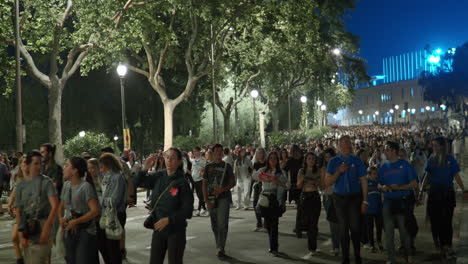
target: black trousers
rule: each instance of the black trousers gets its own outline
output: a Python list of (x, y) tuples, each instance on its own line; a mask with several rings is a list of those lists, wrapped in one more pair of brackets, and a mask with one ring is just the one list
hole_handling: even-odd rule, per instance
[[(260, 195), (262, 187), (262, 183), (260, 182), (255, 182), (253, 185), (253, 197), (254, 195), (253, 202), (253, 207), (256, 208)], [(256, 209), (255, 211), (254, 209), (257, 222), (256, 227), (263, 227), (262, 218), (259, 212), (258, 213)]]
[(168, 252), (168, 264), (183, 264), (183, 258), (186, 242), (186, 228), (180, 228), (179, 230), (172, 232), (164, 231), (154, 231), (152, 237), (151, 249), (150, 260), (150, 264), (163, 264), (165, 259), (166, 251)]
[(431, 230), (435, 243), (439, 245), (441, 248), (448, 247), (452, 247), (453, 229), (452, 223), (453, 217), (454, 209), (456, 205), (455, 194), (456, 193), (452, 190), (448, 191), (434, 192), (429, 193), (427, 206), (428, 214), (431, 224)]
[(318, 223), (321, 212), (321, 206), (320, 195), (317, 190), (312, 192), (302, 192), (299, 201), (296, 222), (296, 232), (301, 232), (298, 230), (304, 229), (307, 231), (308, 243), (308, 248), (310, 251), (314, 251), (317, 249)]
[(374, 227), (375, 225), (377, 243), (382, 243), (383, 220), (382, 214), (378, 214), (380, 215), (366, 215), (365, 219), (366, 225), (366, 233), (367, 235), (365, 243), (370, 243), (371, 247), (375, 247), (374, 232)]
[(195, 191), (199, 201), (198, 210), (204, 209), (205, 211), (206, 209), (206, 208), (204, 200), (202, 188), (203, 184), (203, 182), (202, 180), (193, 183)]
[(359, 194), (347, 195), (339, 195), (335, 194), (333, 195), (338, 223), (340, 227), (340, 238), (342, 253), (342, 257), (343, 261), (349, 261), (349, 249), (350, 237), (349, 233), (351, 233), (351, 238), (354, 250), (354, 257), (360, 257), (361, 228), (361, 214), (360, 210), (362, 201), (362, 196), (359, 192)]
[[(120, 240), (116, 240), (108, 239), (106, 235), (105, 230), (100, 228), (99, 224), (97, 224), (97, 247), (99, 251), (103, 257), (105, 264), (122, 264), (122, 256), (120, 246)], [(123, 228), (125, 227), (126, 219), (126, 212), (118, 212), (117, 215), (119, 221)], [(125, 228), (124, 231), (125, 233)]]
[(279, 248), (278, 241), (278, 233), (279, 217), (277, 216), (267, 216), (269, 217), (265, 217), (265, 228), (266, 228), (268, 232), (269, 242), (270, 249), (273, 251), (278, 251), (278, 246)]

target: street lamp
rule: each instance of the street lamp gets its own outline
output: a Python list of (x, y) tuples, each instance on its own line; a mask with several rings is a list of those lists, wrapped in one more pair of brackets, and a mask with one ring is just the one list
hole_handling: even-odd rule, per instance
[(360, 110), (357, 112), (361, 115), (364, 113), (362, 112), (364, 111)]
[(334, 49), (333, 50), (333, 54), (337, 56), (340, 55), (341, 52), (340, 49), (336, 48)]
[(80, 131), (79, 134), (79, 135), (82, 139), (86, 134), (86, 132), (84, 131)]
[(393, 111), (395, 110), (391, 109), (388, 111), (392, 114), (395, 112)]
[(319, 106), (321, 106), (323, 104), (322, 101), (319, 100), (315, 103)]
[[(256, 126), (256, 117), (257, 113), (256, 106), (256, 99), (259, 95), (259, 94), (258, 90), (254, 89), (253, 89), (250, 94), (253, 99), (253, 104), (254, 120), (254, 134), (256, 138), (257, 129)], [(256, 139), (255, 140), (256, 142)]]
[(301, 96), (300, 100), (302, 103), (306, 103), (307, 101), (307, 97), (305, 96)]
[(399, 105), (395, 105), (394, 107), (397, 111), (399, 109)]
[(430, 109), (429, 105), (428, 107), (427, 105), (425, 108), (426, 111), (429, 111)]
[(114, 141), (114, 151), (117, 151), (117, 143), (118, 139), (119, 139), (117, 135), (115, 135), (113, 139)]
[(306, 104), (307, 102), (307, 98), (306, 96), (302, 96), (301, 95), (300, 100), (303, 105), (303, 115), (305, 115), (305, 130), (307, 130), (308, 126), (308, 113), (306, 108), (307, 108)]
[(116, 70), (118, 75), (120, 79), (121, 92), (121, 96), (122, 114), (122, 128), (123, 130), (126, 129), (126, 125), (125, 106), (125, 102), (124, 83), (124, 78), (127, 73), (127, 68), (124, 64), (120, 63), (119, 64)]
[(379, 115), (379, 111), (375, 111), (375, 115), (378, 116)]
[(321, 107), (320, 107), (323, 112), (323, 118), (322, 116), (323, 120), (323, 126), (327, 125), (326, 124), (326, 117), (325, 112), (327, 108), (326, 105), (322, 104)]

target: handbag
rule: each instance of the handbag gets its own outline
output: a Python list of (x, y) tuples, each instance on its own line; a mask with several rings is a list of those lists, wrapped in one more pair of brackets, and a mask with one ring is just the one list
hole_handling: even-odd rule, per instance
[(149, 215), (145, 220), (143, 224), (144, 227), (148, 229), (154, 230), (154, 225), (156, 222), (156, 218), (153, 213), (156, 211), (157, 207), (158, 204), (163, 195), (168, 191), (171, 186), (171, 184), (170, 183), (162, 193), (161, 193), (153, 206), (152, 210), (150, 211)]
[(105, 228), (106, 237), (111, 240), (120, 240), (123, 232), (123, 229), (118, 219), (116, 210), (113, 207), (111, 202), (109, 207), (106, 208), (107, 220), (107, 224)]
[(262, 207), (268, 208), (270, 204), (269, 201), (269, 197), (265, 194), (261, 193), (259, 197), (258, 203), (257, 204)]

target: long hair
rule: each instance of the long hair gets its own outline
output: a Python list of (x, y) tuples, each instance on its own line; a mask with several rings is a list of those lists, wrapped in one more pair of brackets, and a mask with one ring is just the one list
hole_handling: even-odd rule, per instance
[[(246, 157), (246, 151), (243, 147), (239, 152), (236, 158), (235, 164), (240, 165), (244, 164)], [(245, 156), (241, 157), (241, 153), (244, 152), (244, 155)]]
[(272, 167), (271, 169), (269, 161), (271, 156), (275, 156), (277, 160), (276, 168), (275, 168), (277, 173), (281, 173), (280, 162), (278, 155), (276, 152), (270, 152), (267, 157), (266, 164), (267, 162), (266, 169), (267, 171), (271, 171)]
[(332, 148), (328, 148), (324, 151), (323, 166), (326, 168), (328, 164), (328, 163), (325, 158), (325, 155), (328, 154), (330, 155), (330, 159), (336, 156), (336, 153), (334, 149)]
[(103, 153), (99, 159), (100, 166), (102, 166), (114, 172), (121, 172), (123, 169), (121, 163), (114, 154), (110, 153)]
[(88, 183), (95, 189), (94, 181), (93, 180), (91, 176), (92, 175), (89, 175), (87, 168), (87, 164), (86, 160), (80, 157), (76, 156), (71, 158), (70, 157), (69, 161), (73, 168), (77, 169), (78, 173), (78, 175), (81, 179), (85, 178)]
[(440, 149), (439, 153), (433, 153), (433, 157), (434, 157), (432, 161), (433, 165), (440, 167), (444, 167), (447, 166), (448, 160), (448, 154), (449, 152), (447, 140), (443, 137), (438, 137), (432, 140), (436, 142), (440, 145)]
[(22, 155), (19, 160), (18, 165), (19, 167), (16, 174), (16, 179), (24, 179), (24, 174), (21, 167), (22, 162), (26, 159), (26, 155)]
[(41, 147), (45, 147), (48, 153), (51, 153), (51, 156), (53, 160), (55, 157), (56, 149), (56, 145), (54, 144), (49, 143), (45, 143), (41, 145)]
[(314, 164), (312, 168), (312, 172), (315, 173), (318, 171), (318, 157), (312, 152), (308, 152), (304, 157), (303, 162), (303, 166), (304, 176), (308, 167), (307, 164), (307, 160), (308, 156), (313, 156), (315, 160)]
[(257, 162), (258, 162), (257, 156), (257, 152), (261, 152), (263, 153), (264, 161), (264, 162), (266, 161), (267, 162), (268, 160), (266, 150), (262, 147), (260, 147), (256, 149), (253, 159), (254, 163)]

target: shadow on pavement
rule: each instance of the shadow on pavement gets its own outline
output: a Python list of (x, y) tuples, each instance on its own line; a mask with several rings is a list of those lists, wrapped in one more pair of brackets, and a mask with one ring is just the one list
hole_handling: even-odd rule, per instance
[(221, 262), (226, 262), (232, 264), (255, 264), (257, 263), (251, 262), (243, 261), (235, 258), (231, 256), (227, 256), (221, 260), (223, 261)]

